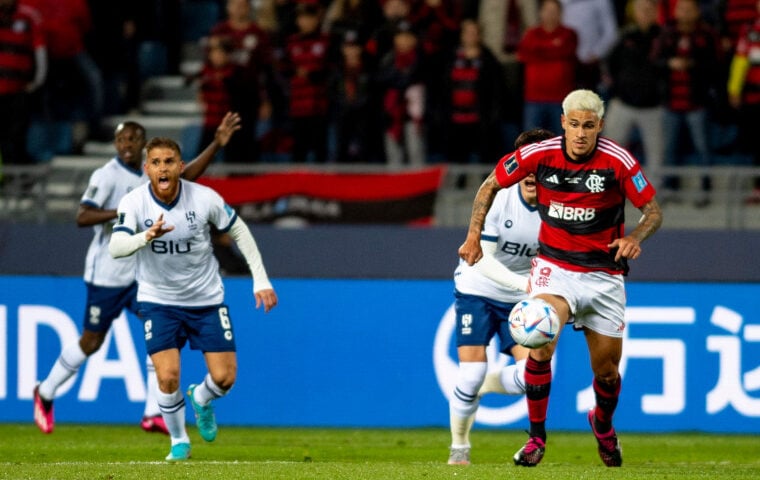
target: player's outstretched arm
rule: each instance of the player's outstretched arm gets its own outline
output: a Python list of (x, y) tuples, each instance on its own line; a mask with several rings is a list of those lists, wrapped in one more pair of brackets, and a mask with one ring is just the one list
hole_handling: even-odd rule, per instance
[(473, 203), (471, 218), (466, 239), (458, 250), (459, 256), (469, 264), (472, 265), (479, 261), (483, 255), (480, 243), (481, 232), (484, 225), (486, 216), (498, 191), (502, 188), (496, 179), (495, 172), (493, 170), (480, 186)]
[(149, 229), (144, 231), (131, 234), (125, 231), (114, 231), (109, 242), (109, 252), (113, 258), (117, 258), (129, 256), (145, 246), (154, 239), (162, 236), (166, 233), (173, 230), (175, 226), (166, 226), (166, 222), (163, 219), (162, 213)]
[(483, 253), (483, 257), (473, 267), (490, 279), (510, 289), (527, 292), (528, 288), (528, 277), (516, 273), (511, 270), (502, 263), (498, 261), (494, 255), (497, 247), (496, 242), (492, 241), (480, 241)]
[(215, 132), (215, 137), (212, 143), (217, 142), (222, 149), (228, 144), (233, 134), (241, 128), (241, 118), (239, 114), (235, 112), (227, 112)]
[(261, 256), (254, 238), (245, 222), (238, 217), (233, 224), (229, 232), (243, 255), (251, 271), (254, 283), (253, 290), (257, 308), (263, 305), (265, 312), (268, 312), (279, 303), (277, 296), (268, 278)]
[(182, 174), (183, 178), (192, 181), (201, 176), (205, 171), (213, 159), (216, 153), (228, 143), (235, 132), (240, 129), (241, 118), (236, 112), (228, 112), (221, 122), (216, 131), (214, 140), (194, 159), (186, 164), (185, 168)]

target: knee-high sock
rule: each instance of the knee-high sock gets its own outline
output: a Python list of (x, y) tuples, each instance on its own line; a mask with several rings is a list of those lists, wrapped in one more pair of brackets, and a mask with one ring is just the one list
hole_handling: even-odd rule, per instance
[(39, 393), (41, 397), (47, 400), (54, 400), (56, 391), (59, 387), (77, 373), (79, 369), (88, 356), (82, 351), (78, 342), (64, 348), (45, 380), (41, 382), (39, 389)]
[(196, 402), (197, 403), (202, 406), (206, 406), (211, 401), (224, 396), (230, 391), (228, 390), (224, 390), (215, 383), (209, 374), (207, 374), (202, 382), (195, 388), (193, 397)]
[(151, 417), (161, 414), (157, 399), (158, 389), (158, 383), (154, 365), (149, 354), (146, 358), (146, 370), (147, 374), (146, 389), (146, 398), (143, 416), (147, 417)]
[(478, 393), (479, 397), (489, 393), (493, 393), (506, 394), (506, 391), (504, 387), (501, 382), (501, 369), (500, 371), (488, 373), (487, 374), (481, 387)]
[(479, 402), (478, 397), (478, 392), (484, 380), (487, 369), (487, 362), (461, 362), (459, 366), (458, 381), (450, 401), (450, 424), (453, 447), (464, 447), (469, 446), (469, 435), (475, 416)]
[(172, 445), (179, 443), (191, 443), (185, 427), (185, 399), (179, 389), (174, 392), (168, 394), (160, 391), (157, 392), (157, 401), (171, 438)]
[(526, 391), (526, 395), (528, 407), (528, 414), (530, 422), (530, 435), (546, 439), (545, 423), (552, 378), (551, 361), (538, 362), (529, 356), (526, 365), (525, 375)]
[(612, 428), (612, 419), (617, 406), (622, 382), (619, 376), (611, 383), (603, 383), (594, 378), (593, 383), (593, 388), (596, 400), (595, 419), (596, 419), (595, 426), (598, 433), (605, 433)]
[(510, 364), (496, 372), (490, 373), (486, 375), (485, 380), (479, 392), (481, 396), (488, 393), (498, 393), (512, 395), (519, 395), (525, 393), (525, 380), (524, 380), (526, 360), (520, 360), (514, 364)]

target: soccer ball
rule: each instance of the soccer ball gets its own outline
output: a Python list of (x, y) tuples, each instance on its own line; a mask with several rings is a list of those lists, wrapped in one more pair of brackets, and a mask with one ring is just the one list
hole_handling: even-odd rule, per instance
[(552, 341), (559, 332), (560, 324), (556, 310), (549, 304), (543, 300), (536, 298), (524, 300), (516, 304), (509, 315), (509, 328), (511, 336), (518, 344), (530, 348), (539, 348)]

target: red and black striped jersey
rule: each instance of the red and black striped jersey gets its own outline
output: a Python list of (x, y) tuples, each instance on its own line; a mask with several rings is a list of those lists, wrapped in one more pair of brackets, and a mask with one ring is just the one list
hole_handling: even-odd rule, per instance
[(232, 78), (236, 73), (235, 68), (231, 63), (220, 67), (214, 67), (207, 64), (201, 69), (201, 79), (199, 89), (200, 98), (204, 106), (204, 127), (209, 128), (214, 128), (221, 123), (224, 117), (232, 108), (232, 104), (230, 86)]
[(654, 198), (655, 190), (642, 171), (639, 162), (626, 150), (607, 138), (599, 137), (596, 148), (585, 160), (577, 161), (566, 155), (564, 137), (556, 137), (545, 141), (525, 146), (501, 158), (495, 169), (496, 178), (501, 186), (507, 187), (518, 182), (530, 173), (536, 174), (539, 213), (542, 221), (539, 237), (539, 254), (567, 269), (577, 271), (605, 271), (611, 273), (623, 273), (626, 269), (624, 262), (614, 262), (614, 254), (608, 246), (614, 240), (624, 236), (624, 211), (626, 198), (638, 209)]
[(452, 87), (450, 100), (452, 109), (451, 117), (451, 121), (456, 124), (471, 124), (480, 122), (479, 108), (478, 81), (481, 72), (482, 63), (480, 58), (468, 58), (459, 50), (456, 55), (456, 59), (449, 74)]
[(290, 113), (291, 117), (298, 118), (326, 115), (328, 110), (327, 84), (329, 68), (328, 60), (329, 42), (329, 36), (322, 34), (295, 34), (288, 38), (286, 49), (289, 79)]
[[(668, 109), (677, 112), (686, 112), (706, 108), (712, 99), (712, 93), (718, 85), (718, 75), (719, 69), (715, 67), (721, 59), (718, 44), (716, 31), (706, 23), (702, 22), (692, 32), (682, 32), (676, 24), (670, 24), (664, 28), (656, 43), (655, 56), (661, 65), (668, 68), (666, 94)], [(669, 67), (669, 61), (674, 58), (688, 59), (688, 69), (674, 69)]]
[(45, 46), (44, 34), (40, 25), (40, 19), (36, 11), (20, 5), (11, 16), (0, 23), (0, 94), (7, 94), (24, 92), (26, 85), (34, 78), (35, 60), (34, 51)]
[(722, 0), (718, 8), (720, 16), (719, 23), (721, 36), (729, 38), (732, 43), (732, 48), (736, 46), (736, 42), (740, 35), (745, 25), (753, 23), (757, 16), (757, 0)]
[(252, 70), (251, 74), (256, 74), (272, 62), (272, 47), (268, 34), (255, 23), (251, 23), (244, 29), (240, 30), (232, 27), (228, 20), (219, 23), (212, 28), (209, 36), (220, 36), (228, 39), (232, 42), (233, 48), (232, 58), (235, 63), (248, 69)]
[(736, 55), (746, 57), (749, 63), (749, 67), (744, 80), (742, 92), (743, 92), (743, 102), (750, 105), (756, 105), (760, 104), (760, 17), (754, 23), (746, 25), (738, 39), (736, 50)]

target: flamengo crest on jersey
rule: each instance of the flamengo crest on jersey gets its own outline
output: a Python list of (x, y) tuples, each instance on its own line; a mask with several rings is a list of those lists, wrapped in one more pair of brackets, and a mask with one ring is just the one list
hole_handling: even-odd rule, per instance
[(214, 225), (222, 232), (228, 231), (237, 217), (235, 211), (225, 204), (221, 196), (208, 187), (181, 180), (179, 196), (170, 204), (162, 203), (152, 193), (148, 183), (126, 195), (119, 206), (119, 221), (114, 230), (133, 234), (148, 229), (162, 213), (165, 224), (175, 228), (137, 251), (138, 300), (163, 304), (189, 307), (217, 305), (224, 301), (224, 293), (217, 260), (213, 254), (210, 236), (210, 225)]
[[(134, 256), (113, 259), (109, 251), (109, 244), (113, 226), (113, 221), (93, 225), (94, 236), (88, 248), (85, 261), (84, 280), (90, 284), (105, 287), (124, 287), (132, 284), (135, 280), (135, 270), (136, 266)], [(80, 201), (81, 205), (108, 210), (116, 210), (121, 199), (130, 191), (146, 183), (148, 179), (141, 170), (133, 169), (121, 161), (117, 156), (92, 173), (87, 188)]]
[[(521, 195), (519, 184), (498, 192), (486, 217), (481, 238), (485, 241), (496, 241), (497, 247), (494, 257), (515, 273), (528, 276), (531, 266), (531, 259), (536, 255), (538, 246), (537, 240), (540, 224), (540, 218), (535, 207), (526, 204)], [(526, 293), (505, 288), (487, 277), (475, 268), (460, 260), (454, 275), (456, 289), (461, 293), (480, 296), (508, 303), (514, 303), (526, 297)]]

